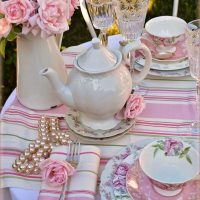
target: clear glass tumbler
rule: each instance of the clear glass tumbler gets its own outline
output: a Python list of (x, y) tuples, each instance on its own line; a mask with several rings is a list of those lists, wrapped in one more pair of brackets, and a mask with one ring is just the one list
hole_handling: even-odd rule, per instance
[(186, 40), (188, 55), (191, 76), (196, 80), (196, 111), (197, 115), (196, 119), (197, 120), (192, 123), (190, 128), (191, 128), (192, 133), (200, 133), (200, 19), (198, 19), (188, 23), (186, 30)]

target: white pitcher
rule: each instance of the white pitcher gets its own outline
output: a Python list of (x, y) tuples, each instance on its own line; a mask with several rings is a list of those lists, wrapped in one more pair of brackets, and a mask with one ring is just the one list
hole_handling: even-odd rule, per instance
[(52, 107), (57, 106), (62, 104), (60, 100), (57, 97), (54, 91), (48, 81), (40, 76), (39, 72), (45, 67), (49, 67), (55, 70), (58, 74), (61, 80), (65, 83), (67, 77), (64, 65), (64, 61), (61, 55), (57, 44), (54, 36), (49, 37), (43, 40), (40, 36), (34, 36), (31, 34), (17, 38), (17, 97), (21, 104), (31, 109), (42, 110), (50, 109)]

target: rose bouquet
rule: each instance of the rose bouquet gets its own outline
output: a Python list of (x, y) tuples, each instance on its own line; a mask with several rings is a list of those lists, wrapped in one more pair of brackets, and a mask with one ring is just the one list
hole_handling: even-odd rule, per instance
[(78, 8), (79, 2), (78, 0), (7, 0), (0, 3), (0, 54), (4, 56), (5, 54), (5, 46), (7, 41), (12, 41), (20, 34), (26, 35), (31, 33), (35, 36), (39, 33), (43, 39), (51, 35), (56, 34), (60, 34), (69, 29), (68, 22), (71, 18), (74, 13), (74, 9)]

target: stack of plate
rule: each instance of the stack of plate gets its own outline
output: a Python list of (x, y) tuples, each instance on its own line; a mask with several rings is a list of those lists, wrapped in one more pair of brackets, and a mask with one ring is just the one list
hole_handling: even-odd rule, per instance
[[(190, 75), (189, 68), (189, 64), (187, 56), (185, 44), (184, 45), (180, 47), (175, 47), (178, 49), (174, 54), (173, 56), (167, 59), (163, 59), (163, 60), (156, 58), (155, 59), (154, 53), (151, 48), (151, 47), (147, 45), (149, 44), (144, 42), (147, 47), (151, 50), (152, 54), (152, 63), (151, 68), (149, 74), (152, 75), (156, 76), (173, 77), (181, 77)], [(145, 60), (141, 53), (137, 53), (136, 56), (136, 61), (134, 66), (136, 70), (141, 71), (143, 68), (145, 61)], [(181, 52), (178, 50), (182, 49), (183, 51)]]

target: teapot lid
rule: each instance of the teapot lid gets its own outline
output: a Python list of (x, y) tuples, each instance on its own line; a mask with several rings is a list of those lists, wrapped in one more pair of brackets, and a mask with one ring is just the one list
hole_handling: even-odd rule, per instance
[(96, 73), (105, 72), (110, 70), (115, 67), (118, 61), (117, 56), (106, 48), (99, 43), (101, 43), (99, 39), (97, 38), (93, 38), (92, 41), (92, 47), (91, 47), (82, 54), (77, 57), (77, 61), (78, 67), (79, 67), (83, 70), (90, 73), (91, 72)]

